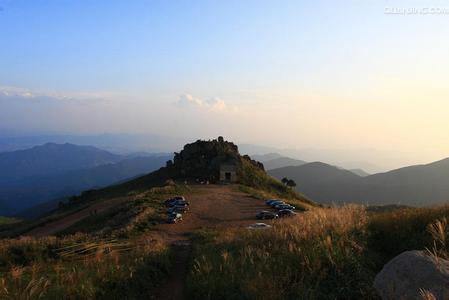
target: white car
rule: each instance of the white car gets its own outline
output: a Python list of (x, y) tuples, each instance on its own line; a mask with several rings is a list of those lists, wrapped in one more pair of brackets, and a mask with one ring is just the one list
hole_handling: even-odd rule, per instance
[(256, 224), (252, 224), (247, 227), (247, 229), (267, 229), (272, 227), (273, 226), (263, 223), (254, 223)]

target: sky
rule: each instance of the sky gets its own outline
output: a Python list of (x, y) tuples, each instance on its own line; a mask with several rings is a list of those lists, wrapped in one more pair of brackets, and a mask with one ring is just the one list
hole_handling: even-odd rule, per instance
[(0, 0), (0, 129), (21, 132), (47, 131), (82, 134), (115, 133), (152, 133), (193, 139), (222, 136), (240, 143), (249, 143), (284, 148), (345, 152), (348, 160), (372, 162), (385, 169), (409, 164), (429, 162), (449, 156), (449, 84), (449, 3), (445, 1), (393, 1), (389, 0), (319, 1), (174, 1)]

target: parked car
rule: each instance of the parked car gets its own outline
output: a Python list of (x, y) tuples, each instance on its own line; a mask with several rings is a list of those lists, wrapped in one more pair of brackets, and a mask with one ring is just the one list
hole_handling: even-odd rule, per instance
[(248, 226), (247, 225), (247, 229), (267, 229), (272, 227), (273, 226), (263, 223), (254, 223), (256, 224), (252, 224)]
[(291, 205), (287, 204), (279, 204), (281, 205), (277, 205), (275, 208), (279, 210), (282, 210), (286, 209), (291, 210), (295, 210), (295, 207)]
[(275, 201), (271, 203), (270, 206), (274, 208), (278, 205), (281, 205), (286, 204), (285, 202), (281, 201)]
[(186, 213), (188, 211), (188, 207), (186, 206), (173, 206), (169, 208), (168, 207), (167, 213)]
[(288, 209), (285, 209), (281, 210), (277, 212), (280, 218), (281, 217), (291, 217), (297, 215), (297, 213), (292, 210)]
[(176, 196), (166, 200), (165, 203), (167, 206), (180, 205), (189, 205), (188, 201), (186, 201), (185, 197), (181, 196)]
[(262, 219), (260, 220), (269, 219), (274, 219), (278, 218), (278, 214), (273, 212), (266, 211), (262, 211), (258, 213), (257, 212), (256, 217), (258, 219)]
[(177, 222), (182, 220), (182, 214), (178, 213), (172, 213), (168, 215), (167, 223), (171, 223), (172, 224), (177, 223)]
[(165, 201), (164, 203), (166, 203), (164, 204), (168, 206), (176, 202), (178, 200), (171, 198), (166, 200)]
[(180, 207), (184, 207), (188, 208), (189, 204), (185, 202), (181, 201), (175, 201), (177, 202), (173, 202), (168, 205), (168, 207), (176, 207), (176, 206)]
[(274, 202), (277, 202), (281, 200), (275, 199), (270, 199), (265, 202), (267, 204), (265, 205), (272, 206), (270, 205)]

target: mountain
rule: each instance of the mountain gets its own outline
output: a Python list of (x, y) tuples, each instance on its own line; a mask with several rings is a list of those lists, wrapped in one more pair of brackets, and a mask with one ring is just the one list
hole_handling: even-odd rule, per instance
[[(48, 143), (41, 146), (37, 146), (30, 149), (4, 153), (0, 153), (0, 215), (12, 215), (55, 199), (59, 199), (76, 194), (87, 189), (102, 187), (153, 171), (163, 166), (172, 156), (166, 154), (154, 155), (146, 153), (142, 158), (135, 154), (128, 156), (117, 155), (94, 147), (69, 144), (60, 144)], [(54, 204), (48, 206), (54, 208)], [(48, 207), (44, 205), (40, 207)]]
[(266, 154), (252, 154), (250, 155), (253, 159), (265, 163), (263, 162), (269, 161), (275, 159), (281, 158), (283, 156), (278, 153), (268, 153)]
[(288, 157), (283, 156), (277, 153), (269, 153), (267, 154), (263, 154), (251, 155), (252, 158), (263, 163), (266, 170), (270, 170), (289, 166), (297, 166), (301, 165), (306, 164), (306, 162), (301, 160), (295, 159)]
[(72, 171), (62, 174), (52, 176), (25, 178), (27, 179), (17, 181), (7, 187), (0, 186), (0, 199), (7, 203), (13, 202), (15, 206), (9, 209), (9, 212), (18, 211), (17, 215), (21, 217), (30, 217), (55, 208), (59, 202), (65, 197), (78, 194), (85, 190), (104, 187), (112, 184), (116, 184), (153, 171), (158, 169), (164, 165), (167, 160), (171, 159), (171, 156), (165, 155), (166, 156), (141, 157), (126, 159), (115, 164), (104, 165), (92, 168)]
[(306, 164), (306, 162), (301, 160), (294, 159), (287, 157), (280, 157), (278, 158), (273, 159), (263, 162), (263, 163), (266, 170), (270, 170), (289, 166), (300, 166)]
[(44, 133), (16, 134), (2, 133), (0, 130), (0, 152), (21, 150), (26, 149), (49, 142), (59, 144), (69, 143), (77, 145), (84, 145), (91, 146), (117, 153), (125, 154), (129, 153), (142, 151), (154, 153), (165, 152), (163, 153), (172, 152), (177, 149), (186, 142), (184, 139), (175, 138), (153, 134), (127, 134), (109, 133), (97, 135), (75, 135), (53, 134)]
[(48, 143), (43, 145), (34, 147), (30, 149), (0, 153), (0, 182), (5, 182), (12, 181), (29, 177), (62, 173), (73, 170), (94, 167), (105, 164), (116, 163), (124, 159), (123, 156), (118, 155), (90, 146), (81, 146), (70, 144), (60, 144)]
[(356, 169), (350, 169), (349, 171), (361, 177), (365, 177), (370, 175), (372, 175), (362, 169), (358, 169), (360, 168)]
[(276, 178), (288, 177), (296, 181), (298, 188), (306, 195), (321, 203), (335, 203), (339, 204), (346, 203), (357, 203), (373, 205), (384, 205), (395, 204), (415, 206), (422, 206), (449, 203), (449, 158), (425, 165), (419, 165), (407, 167), (387, 172), (361, 177), (351, 172), (320, 163), (307, 164), (302, 166), (276, 169), (268, 172)]

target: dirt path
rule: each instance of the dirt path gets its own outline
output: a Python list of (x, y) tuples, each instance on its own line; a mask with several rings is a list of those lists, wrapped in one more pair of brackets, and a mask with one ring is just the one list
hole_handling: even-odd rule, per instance
[(116, 199), (109, 201), (101, 202), (88, 207), (75, 213), (69, 215), (53, 222), (50, 222), (42, 226), (37, 227), (26, 233), (27, 236), (41, 237), (46, 236), (53, 235), (69, 227), (79, 221), (89, 216), (93, 213), (99, 213), (104, 211), (118, 204), (124, 200), (121, 199)]
[(189, 259), (191, 254), (192, 246), (189, 241), (179, 241), (171, 244), (174, 260), (170, 275), (165, 284), (160, 287), (157, 291), (153, 299), (164, 300), (181, 300), (185, 299), (184, 294), (184, 289), (185, 281), (187, 276)]

